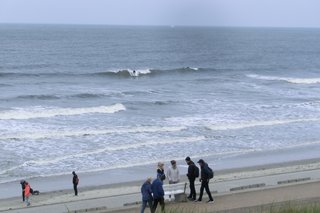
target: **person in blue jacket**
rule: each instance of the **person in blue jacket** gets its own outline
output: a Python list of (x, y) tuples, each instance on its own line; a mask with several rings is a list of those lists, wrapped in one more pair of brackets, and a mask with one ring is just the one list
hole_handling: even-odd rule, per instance
[(151, 186), (151, 187), (153, 194), (154, 201), (153, 206), (153, 212), (155, 212), (158, 204), (159, 202), (161, 207), (161, 212), (165, 212), (164, 194), (163, 185), (163, 180), (164, 176), (158, 176), (153, 182)]
[(151, 185), (152, 178), (150, 176), (144, 183), (141, 188), (142, 200), (141, 213), (144, 213), (145, 207), (146, 209), (147, 203), (148, 203), (151, 213), (154, 213), (153, 208), (153, 198), (152, 194)]

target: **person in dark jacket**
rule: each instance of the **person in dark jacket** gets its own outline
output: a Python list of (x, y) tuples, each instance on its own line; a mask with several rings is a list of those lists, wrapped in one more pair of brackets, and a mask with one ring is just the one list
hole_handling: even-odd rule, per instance
[(153, 198), (152, 194), (151, 185), (152, 178), (150, 177), (149, 177), (142, 186), (141, 188), (142, 200), (141, 213), (144, 213), (144, 211), (146, 207), (147, 203), (148, 203), (151, 213), (153, 213)]
[(166, 178), (164, 170), (164, 163), (162, 162), (158, 162), (157, 174), (157, 178), (161, 178), (159, 179), (163, 182)]
[(78, 191), (77, 187), (79, 182), (79, 179), (76, 173), (75, 172), (75, 171), (72, 172), (73, 176), (73, 180), (72, 180), (75, 196), (79, 195), (78, 194)]
[(153, 206), (153, 212), (155, 212), (158, 204), (159, 202), (161, 207), (161, 212), (165, 212), (164, 194), (163, 185), (163, 180), (164, 176), (158, 176), (153, 182), (151, 186), (151, 187), (153, 194), (154, 201)]
[(21, 180), (20, 182), (22, 189), (22, 199), (24, 203), (25, 201), (25, 185), (26, 181), (25, 180)]
[(194, 163), (191, 159), (190, 157), (186, 157), (186, 159), (185, 160), (188, 165), (188, 171), (187, 175), (189, 182), (190, 193), (188, 197), (188, 199), (190, 199), (194, 201), (196, 200), (196, 194), (195, 185), (195, 181), (197, 177), (196, 176), (196, 170), (198, 169)]
[(211, 194), (209, 187), (209, 179), (210, 181), (209, 174), (209, 168), (207, 163), (202, 159), (201, 158), (198, 162), (200, 166), (201, 170), (201, 176), (200, 180), (201, 182), (200, 193), (199, 197), (197, 201), (200, 202), (202, 201), (202, 198), (204, 189), (205, 189), (207, 194), (208, 194), (209, 199), (208, 203), (213, 203), (214, 201), (214, 200)]

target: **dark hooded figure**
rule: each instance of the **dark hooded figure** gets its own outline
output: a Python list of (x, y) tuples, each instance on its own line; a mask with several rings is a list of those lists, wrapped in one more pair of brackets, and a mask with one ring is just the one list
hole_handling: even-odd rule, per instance
[(79, 179), (76, 173), (75, 172), (75, 171), (72, 172), (73, 176), (73, 180), (72, 180), (75, 196), (79, 195), (78, 194), (78, 192), (77, 188), (79, 181)]
[(188, 197), (188, 199), (195, 201), (196, 200), (196, 196), (195, 181), (197, 177), (198, 175), (199, 177), (199, 170), (198, 168), (191, 159), (190, 157), (186, 157), (186, 159), (185, 160), (188, 166), (188, 173), (186, 174), (188, 178), (189, 181), (190, 193)]
[(212, 196), (209, 188), (210, 172), (208, 165), (203, 159), (200, 159), (198, 162), (200, 166), (201, 170), (201, 175), (200, 180), (201, 182), (200, 193), (199, 197), (197, 201), (200, 202), (202, 201), (202, 198), (204, 189), (205, 189), (207, 194), (208, 194), (209, 199), (208, 203), (213, 203), (214, 201), (213, 197)]
[(25, 183), (26, 181), (25, 180), (21, 180), (20, 182), (22, 189), (22, 199), (24, 203), (25, 201)]

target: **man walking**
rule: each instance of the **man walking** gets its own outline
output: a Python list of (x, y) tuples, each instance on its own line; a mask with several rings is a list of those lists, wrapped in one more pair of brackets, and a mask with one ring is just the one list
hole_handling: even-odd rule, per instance
[(75, 172), (75, 171), (72, 172), (73, 176), (73, 180), (72, 180), (75, 196), (79, 195), (78, 194), (78, 192), (77, 188), (79, 181), (79, 179), (76, 173)]
[(188, 165), (188, 171), (187, 175), (189, 182), (190, 193), (188, 197), (188, 199), (195, 201), (196, 199), (195, 181), (198, 176), (199, 178), (199, 169), (194, 163), (191, 159), (190, 157), (186, 157), (186, 159), (185, 160)]
[(153, 206), (153, 212), (155, 212), (158, 204), (159, 202), (161, 207), (161, 212), (164, 213), (165, 211), (164, 195), (163, 184), (163, 179), (166, 177), (162, 176), (158, 176), (153, 182), (151, 186), (151, 187), (153, 194), (154, 201)]
[(141, 213), (144, 213), (144, 211), (146, 207), (147, 203), (148, 203), (151, 213), (153, 213), (153, 198), (152, 194), (151, 185), (152, 178), (150, 177), (149, 177), (142, 186), (141, 188), (142, 200)]
[(200, 202), (202, 201), (202, 198), (204, 189), (205, 189), (207, 194), (208, 194), (209, 199), (210, 200), (206, 202), (209, 203), (214, 203), (214, 200), (211, 194), (209, 187), (209, 181), (213, 176), (213, 171), (209, 168), (207, 163), (202, 159), (201, 158), (198, 162), (200, 166), (201, 170), (201, 176), (200, 180), (201, 182), (200, 193), (199, 197), (197, 201)]

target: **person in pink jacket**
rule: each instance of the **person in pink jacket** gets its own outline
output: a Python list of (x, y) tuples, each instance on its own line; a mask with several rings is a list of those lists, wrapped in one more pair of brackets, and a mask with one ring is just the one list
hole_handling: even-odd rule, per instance
[(29, 189), (31, 189), (29, 183), (27, 182), (25, 182), (25, 189), (24, 190), (25, 200), (27, 204), (27, 206), (30, 206), (29, 198), (31, 194), (31, 190)]

